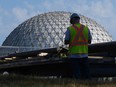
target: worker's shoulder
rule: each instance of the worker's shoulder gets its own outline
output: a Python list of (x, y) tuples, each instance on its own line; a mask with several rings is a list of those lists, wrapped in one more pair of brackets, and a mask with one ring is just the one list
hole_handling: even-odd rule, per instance
[(80, 23), (81, 26), (88, 27), (84, 25)]
[(81, 24), (82, 27), (83, 25), (83, 27), (88, 29), (88, 26)]
[(71, 26), (67, 27), (67, 29), (71, 29), (72, 28), (72, 24)]

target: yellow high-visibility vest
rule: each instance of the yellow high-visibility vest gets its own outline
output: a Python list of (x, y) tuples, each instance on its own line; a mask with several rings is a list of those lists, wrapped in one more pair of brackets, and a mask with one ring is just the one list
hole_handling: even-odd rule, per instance
[(68, 28), (70, 31), (71, 39), (70, 37), (69, 48), (69, 53), (72, 54), (87, 54), (88, 52), (88, 27), (85, 26), (79, 23), (80, 24), (77, 24), (73, 25)]

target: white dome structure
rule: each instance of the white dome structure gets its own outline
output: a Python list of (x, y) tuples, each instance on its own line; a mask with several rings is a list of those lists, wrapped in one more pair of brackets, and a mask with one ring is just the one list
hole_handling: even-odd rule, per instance
[[(70, 15), (73, 13), (67, 12), (50, 12), (48, 13), (40, 14), (29, 19), (24, 22), (14, 29), (6, 39), (3, 43), (2, 46), (10, 46), (27, 47), (36, 47), (40, 49), (47, 48), (51, 48), (56, 47), (63, 44), (64, 34), (68, 26), (70, 26), (69, 19), (70, 21)], [(113, 40), (112, 39), (112, 38), (104, 28), (105, 27), (103, 27), (95, 21), (89, 18), (79, 14), (80, 18), (81, 18), (80, 22), (84, 25), (88, 26), (92, 35), (92, 43), (108, 42)]]

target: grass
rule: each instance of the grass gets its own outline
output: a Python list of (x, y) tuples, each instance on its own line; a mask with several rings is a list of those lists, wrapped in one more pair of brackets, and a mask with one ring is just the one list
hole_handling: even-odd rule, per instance
[(0, 87), (116, 87), (116, 81), (110, 81), (112, 82), (108, 81), (104, 81), (106, 82), (101, 81), (97, 81), (93, 80), (89, 81), (81, 81), (77, 80), (79, 81), (72, 79), (63, 79), (47, 78), (41, 78), (37, 76), (30, 76), (14, 75), (5, 75), (7, 76), (0, 75)]

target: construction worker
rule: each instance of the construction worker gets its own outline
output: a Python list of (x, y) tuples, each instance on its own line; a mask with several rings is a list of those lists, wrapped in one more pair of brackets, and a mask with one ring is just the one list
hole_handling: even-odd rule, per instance
[(77, 79), (85, 79), (90, 77), (88, 63), (88, 44), (92, 43), (91, 42), (92, 37), (91, 36), (90, 32), (87, 26), (82, 25), (80, 22), (80, 18), (78, 14), (74, 13), (70, 16), (70, 22), (72, 25), (67, 28), (67, 30), (65, 34), (65, 45), (68, 45), (69, 43), (69, 54), (71, 55), (69, 55), (71, 66), (73, 77)]

